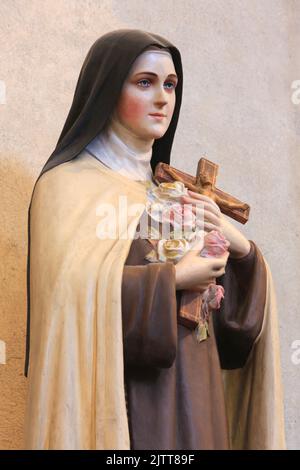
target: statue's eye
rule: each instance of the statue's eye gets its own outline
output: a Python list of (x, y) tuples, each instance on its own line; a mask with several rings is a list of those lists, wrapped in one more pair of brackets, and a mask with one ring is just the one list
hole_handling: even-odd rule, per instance
[[(140, 84), (144, 82), (145, 84), (145, 82), (149, 83), (151, 82), (147, 79), (142, 79), (144, 80), (141, 80), (137, 83)], [(140, 85), (143, 87), (147, 87), (148, 86)]]
[(166, 87), (170, 89), (177, 87), (175, 86), (177, 85), (173, 82), (166, 82), (166, 84), (171, 85), (173, 86), (171, 87)]
[[(139, 81), (138, 84), (140, 86), (143, 88), (148, 88), (150, 86), (151, 82), (149, 79), (143, 79)], [(176, 85), (173, 81), (168, 81), (170, 82), (165, 82), (164, 86), (169, 90), (175, 89)]]

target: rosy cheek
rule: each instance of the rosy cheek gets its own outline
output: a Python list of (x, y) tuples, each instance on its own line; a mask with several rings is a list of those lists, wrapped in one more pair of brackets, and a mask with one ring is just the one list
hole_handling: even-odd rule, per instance
[(146, 108), (145, 104), (141, 101), (140, 97), (138, 98), (131, 96), (127, 96), (127, 97), (121, 100), (119, 107), (119, 112), (123, 119), (134, 121), (139, 119), (144, 116), (146, 112)]

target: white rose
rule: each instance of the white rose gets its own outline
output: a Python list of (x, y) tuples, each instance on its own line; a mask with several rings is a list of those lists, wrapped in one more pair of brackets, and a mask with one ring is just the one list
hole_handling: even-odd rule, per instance
[(159, 259), (161, 261), (171, 261), (175, 262), (179, 261), (185, 253), (189, 250), (190, 246), (187, 240), (183, 239), (175, 239), (167, 240), (163, 239), (158, 242), (157, 250)]
[(164, 182), (166, 183), (161, 183), (150, 191), (159, 199), (166, 199), (164, 198), (171, 199), (176, 199), (188, 194), (186, 189), (183, 183), (176, 181), (171, 183)]

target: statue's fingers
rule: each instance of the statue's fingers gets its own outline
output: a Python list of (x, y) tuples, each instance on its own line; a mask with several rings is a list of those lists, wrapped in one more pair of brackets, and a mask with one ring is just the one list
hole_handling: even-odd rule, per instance
[(207, 211), (206, 210), (204, 214), (205, 220), (205, 221), (209, 222), (215, 225), (220, 228), (220, 218), (211, 212)]
[[(204, 230), (210, 231), (215, 230), (216, 230), (222, 233), (222, 231), (220, 227), (221, 226), (218, 226), (210, 222), (204, 221)], [(202, 225), (201, 226), (202, 228)]]
[(208, 196), (199, 193), (193, 192), (195, 191), (188, 190), (188, 192), (189, 194), (197, 199), (205, 201), (210, 203), (219, 211), (220, 211), (219, 207), (213, 199)]
[[(184, 204), (189, 204), (189, 203), (200, 207), (204, 205), (205, 209), (209, 210), (219, 216), (221, 215), (221, 212), (217, 204), (210, 198), (204, 195), (202, 195), (192, 192), (192, 193), (197, 196), (191, 198), (191, 197), (186, 196), (182, 196)], [(194, 201), (197, 200), (197, 202)]]

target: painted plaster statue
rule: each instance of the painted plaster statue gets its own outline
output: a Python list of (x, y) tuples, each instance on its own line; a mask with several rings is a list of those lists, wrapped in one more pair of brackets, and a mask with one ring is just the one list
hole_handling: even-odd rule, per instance
[[(147, 258), (152, 246), (148, 239), (136, 236), (146, 203), (149, 184), (153, 184), (153, 173), (158, 162), (169, 163), (182, 100), (183, 76), (180, 52), (174, 44), (159, 35), (135, 29), (120, 29), (101, 36), (91, 47), (81, 69), (71, 107), (56, 147), (36, 181), (29, 210), (28, 291), (28, 324), (26, 370), (28, 389), (25, 429), (26, 449), (271, 449), (284, 447), (284, 437), (276, 302), (270, 269), (255, 242), (248, 240), (221, 212), (217, 204), (210, 197), (190, 192), (181, 198), (182, 203), (203, 203), (204, 232), (219, 231), (230, 244), (227, 252), (220, 257), (198, 257), (200, 248), (190, 251), (175, 264), (168, 261), (151, 263)], [(193, 331), (177, 321), (184, 290), (192, 290), (200, 296), (213, 280), (226, 290), (219, 310), (210, 319), (208, 337), (198, 342)], [(110, 215), (110, 233), (103, 237), (103, 215), (106, 210)]]

